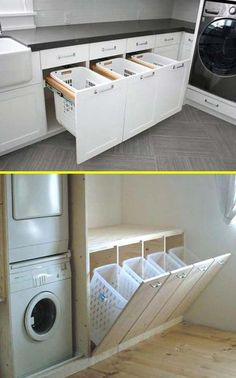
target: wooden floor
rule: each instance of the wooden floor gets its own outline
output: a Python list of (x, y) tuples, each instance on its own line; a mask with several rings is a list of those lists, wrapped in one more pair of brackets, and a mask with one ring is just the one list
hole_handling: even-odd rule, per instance
[(162, 334), (151, 338), (146, 341), (141, 343), (134, 347), (120, 353), (96, 365), (91, 368), (73, 376), (73, 378), (106, 378), (110, 377), (131, 378), (137, 377), (140, 378), (169, 378), (180, 377), (215, 378), (236, 377), (236, 333), (225, 332), (205, 327), (186, 324), (181, 324)]
[(193, 170), (207, 170), (234, 171), (236, 167), (236, 126), (230, 124), (210, 115), (200, 111), (190, 106), (185, 106), (182, 111), (139, 135), (80, 165), (76, 165), (76, 149), (75, 138), (67, 132), (61, 134), (4, 156), (0, 157), (0, 171), (17, 171), (21, 170), (32, 171), (45, 171), (49, 170), (66, 171), (85, 171), (121, 170), (144, 171), (182, 170), (186, 171)]

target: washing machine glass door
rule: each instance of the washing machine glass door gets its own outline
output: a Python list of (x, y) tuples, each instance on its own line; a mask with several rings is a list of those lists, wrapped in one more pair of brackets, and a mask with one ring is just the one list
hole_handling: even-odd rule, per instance
[(32, 339), (36, 341), (44, 341), (52, 337), (54, 333), (58, 328), (61, 316), (61, 312), (60, 303), (57, 297), (53, 293), (47, 292), (43, 292), (33, 298), (29, 304), (26, 310), (25, 315), (25, 326), (28, 336)]
[(236, 75), (236, 20), (227, 18), (225, 19), (219, 19), (214, 21), (207, 26), (203, 32), (200, 37), (199, 44), (199, 55), (205, 67), (213, 73), (220, 76), (231, 76)]

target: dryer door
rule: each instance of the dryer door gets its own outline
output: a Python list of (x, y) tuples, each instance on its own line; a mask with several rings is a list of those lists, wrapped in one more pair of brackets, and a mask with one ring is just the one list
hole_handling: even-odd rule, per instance
[(212, 73), (218, 76), (226, 77), (236, 75), (236, 19), (224, 18), (215, 20), (206, 27), (201, 35), (199, 42), (199, 55), (205, 67)]
[(61, 308), (59, 300), (53, 293), (47, 292), (43, 292), (38, 295), (34, 297), (27, 307), (25, 314), (25, 328), (27, 333), (29, 337), (35, 341), (41, 342), (50, 339), (57, 330), (60, 322), (61, 316)]

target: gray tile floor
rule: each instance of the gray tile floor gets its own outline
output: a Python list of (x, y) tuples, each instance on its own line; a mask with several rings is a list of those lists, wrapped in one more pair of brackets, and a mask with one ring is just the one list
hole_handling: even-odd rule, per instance
[(178, 170), (185, 171), (194, 170), (209, 171), (213, 170), (236, 171), (236, 126), (230, 124), (198, 110), (186, 104), (181, 112), (126, 142), (92, 159), (81, 165), (76, 164), (75, 140), (73, 136), (66, 132), (28, 147), (4, 156), (0, 158), (0, 170), (7, 171), (17, 171), (21, 170), (32, 171), (44, 171), (48, 170), (67, 171), (101, 171), (105, 170), (130, 171), (148, 171)]

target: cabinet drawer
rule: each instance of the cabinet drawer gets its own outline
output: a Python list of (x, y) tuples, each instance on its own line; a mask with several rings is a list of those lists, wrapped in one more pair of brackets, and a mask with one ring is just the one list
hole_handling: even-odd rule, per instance
[(178, 33), (174, 33), (160, 34), (156, 36), (155, 47), (159, 47), (166, 46), (170, 45), (179, 44), (181, 40), (181, 32), (176, 32)]
[(118, 55), (125, 54), (126, 50), (126, 39), (120, 39), (122, 40), (107, 41), (96, 43), (90, 45), (90, 58), (91, 60), (105, 57)]
[(190, 33), (183, 33), (183, 37), (182, 42), (185, 48), (187, 49), (191, 49), (193, 45), (194, 41), (194, 35)]
[(189, 88), (187, 92), (187, 99), (188, 99), (197, 103), (201, 105), (202, 106), (206, 107), (210, 110), (216, 112), (218, 112), (234, 119), (236, 119), (236, 106), (232, 106), (222, 101), (221, 101), (215, 97), (208, 96), (203, 93), (193, 90)]
[(148, 35), (150, 36), (139, 37), (129, 38), (127, 42), (127, 50), (128, 54), (130, 52), (140, 51), (154, 48), (155, 44), (155, 36), (153, 35)]
[(82, 62), (88, 60), (89, 60), (89, 45), (74, 45), (76, 46), (72, 46), (66, 47), (53, 49), (41, 51), (41, 61), (42, 69), (46, 69), (71, 64)]

